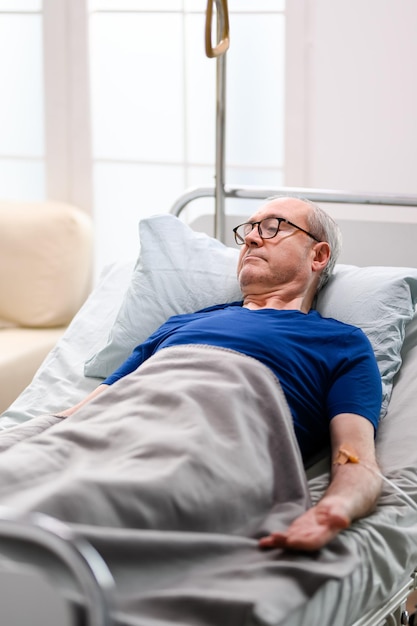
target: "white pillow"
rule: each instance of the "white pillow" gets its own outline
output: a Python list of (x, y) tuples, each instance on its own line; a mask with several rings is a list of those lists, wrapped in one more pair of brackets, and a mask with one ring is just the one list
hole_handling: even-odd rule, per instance
[[(161, 215), (140, 221), (140, 254), (132, 275), (131, 281), (105, 346), (85, 363), (85, 375), (104, 378), (111, 374), (129, 355), (131, 351), (172, 315), (190, 312), (219, 303), (240, 300), (242, 296), (236, 279), (236, 268), (239, 250), (225, 246), (207, 235), (195, 232), (173, 215)], [(370, 340), (375, 353), (383, 382), (383, 406), (381, 414), (385, 414), (392, 388), (393, 379), (401, 364), (401, 350), (407, 322), (413, 317), (417, 296), (417, 269), (388, 267), (364, 267), (338, 265), (328, 284), (319, 295), (316, 307), (321, 314), (362, 328)]]
[(106, 345), (85, 363), (85, 375), (104, 378), (111, 374), (130, 354), (135, 347), (142, 342), (155, 330), (172, 315), (191, 312), (219, 303), (236, 301), (243, 299), (235, 276), (239, 251), (228, 247), (212, 237), (194, 231), (175, 216), (167, 214), (148, 218), (139, 222), (140, 253), (132, 275), (131, 281)]
[(359, 267), (347, 265), (337, 265), (333, 275), (326, 286), (319, 294), (316, 307), (323, 316), (332, 318), (360, 327), (368, 337), (375, 353), (382, 380), (383, 398), (381, 416), (385, 415), (391, 394), (394, 377), (401, 365), (401, 352), (407, 324), (413, 317), (417, 300), (417, 269), (393, 267)]

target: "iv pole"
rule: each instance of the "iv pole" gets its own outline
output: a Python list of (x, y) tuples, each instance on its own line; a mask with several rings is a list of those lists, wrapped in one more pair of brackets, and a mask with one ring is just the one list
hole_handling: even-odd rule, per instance
[[(227, 0), (207, 0), (205, 36), (205, 48), (207, 57), (216, 59), (216, 145), (215, 168), (215, 213), (214, 234), (221, 242), (225, 242), (225, 209), (224, 205), (225, 197), (225, 102), (226, 80), (226, 53), (230, 45), (229, 28), (229, 20)], [(217, 43), (213, 48), (212, 39), (213, 7), (216, 2), (217, 22)]]

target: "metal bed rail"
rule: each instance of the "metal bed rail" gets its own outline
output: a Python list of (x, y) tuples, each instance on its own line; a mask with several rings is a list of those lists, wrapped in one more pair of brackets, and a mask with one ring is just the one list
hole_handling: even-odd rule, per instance
[[(113, 600), (115, 585), (113, 577), (104, 560), (90, 543), (76, 534), (69, 526), (58, 520), (43, 514), (35, 513), (25, 516), (17, 516), (7, 509), (0, 508), (0, 539), (10, 539), (23, 541), (43, 549), (55, 556), (72, 574), (82, 593), (86, 619), (86, 626), (112, 626), (113, 622), (112, 614)], [(0, 618), (2, 609), (0, 606)]]
[(407, 626), (409, 623), (409, 615), (406, 606), (407, 600), (411, 593), (417, 589), (417, 571), (415, 570), (408, 581), (392, 596), (389, 599), (384, 605), (377, 609), (373, 609), (369, 611), (356, 621), (352, 626)]
[[(272, 188), (252, 186), (243, 186), (222, 185), (222, 198), (247, 199), (255, 199), (264, 200), (269, 197), (280, 196), (292, 196), (316, 202), (344, 204), (400, 206), (417, 207), (417, 195), (388, 194), (353, 192), (338, 190), (295, 187), (284, 187)], [(197, 187), (186, 190), (175, 202), (170, 209), (170, 213), (179, 216), (185, 207), (193, 201), (200, 198), (207, 197), (216, 198), (218, 191), (217, 187)], [(222, 216), (216, 216), (216, 223), (224, 221), (224, 206), (216, 204), (215, 213), (223, 212)]]

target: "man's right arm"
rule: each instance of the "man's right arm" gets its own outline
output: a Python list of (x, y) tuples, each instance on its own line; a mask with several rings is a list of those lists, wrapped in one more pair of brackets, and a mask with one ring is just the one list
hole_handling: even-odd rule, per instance
[(67, 409), (54, 414), (55, 416), (60, 417), (68, 417), (77, 411), (78, 409), (87, 404), (93, 399), (108, 389), (109, 385), (105, 384), (101, 384), (96, 388), (82, 400), (74, 406)]
[(58, 417), (68, 417), (74, 413), (83, 406), (87, 404), (93, 399), (105, 391), (113, 384), (134, 371), (155, 352), (158, 345), (162, 342), (165, 337), (169, 336), (175, 328), (184, 324), (184, 319), (188, 319), (190, 316), (186, 314), (171, 317), (163, 324), (143, 342), (137, 346), (123, 363), (95, 389), (81, 401), (72, 407), (54, 414)]

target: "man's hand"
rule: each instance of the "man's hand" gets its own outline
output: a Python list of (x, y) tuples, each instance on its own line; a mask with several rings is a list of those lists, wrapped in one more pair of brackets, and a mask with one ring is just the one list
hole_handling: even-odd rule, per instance
[[(381, 479), (378, 466), (375, 459), (374, 430), (371, 422), (356, 414), (340, 414), (331, 419), (330, 426), (333, 460), (330, 483), (323, 497), (318, 503), (295, 520), (285, 532), (274, 532), (258, 541), (261, 548), (273, 547), (312, 551), (318, 550), (324, 546), (342, 530), (346, 528), (355, 520), (368, 515), (374, 510), (381, 490)], [(340, 450), (348, 450), (353, 453), (344, 462), (340, 462)]]
[(346, 512), (346, 508), (343, 499), (337, 496), (328, 496), (319, 502), (318, 504), (307, 511), (293, 522), (285, 532), (274, 532), (267, 536), (260, 539), (259, 544), (260, 548), (277, 548), (307, 551), (316, 551), (323, 547), (341, 531), (350, 525), (350, 520)]

